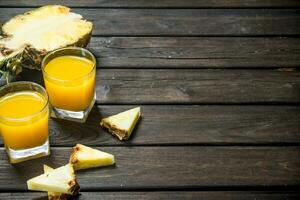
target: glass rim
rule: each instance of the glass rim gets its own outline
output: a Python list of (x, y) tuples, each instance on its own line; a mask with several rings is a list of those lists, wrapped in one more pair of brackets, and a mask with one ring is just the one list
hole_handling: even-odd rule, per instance
[[(42, 96), (44, 96), (46, 100), (45, 105), (38, 111), (34, 113), (24, 117), (18, 117), (20, 118), (12, 117), (0, 116), (0, 121), (15, 121), (20, 122), (27, 121), (32, 118), (42, 113), (47, 107), (48, 109), (49, 101), (49, 97), (47, 92), (44, 87), (36, 83), (28, 81), (19, 81), (17, 82), (10, 83), (4, 86), (0, 87), (0, 90), (11, 87), (15, 85), (26, 84), (30, 84), (35, 86), (42, 90), (45, 94), (46, 95), (42, 94)], [(29, 89), (27, 90), (34, 91), (36, 90)], [(14, 92), (16, 91), (12, 91), (10, 92)], [(41, 92), (35, 91), (39, 93)], [(25, 92), (25, 89), (24, 90)]]
[[(88, 50), (84, 48), (80, 47), (71, 46), (69, 47), (65, 47), (57, 49), (48, 53), (43, 59), (41, 65), (41, 67), (43, 74), (44, 75), (53, 80), (59, 82), (65, 82), (63, 83), (77, 81), (85, 78), (86, 77), (90, 76), (90, 75), (94, 70), (96, 67), (96, 60), (94, 55)], [(72, 79), (68, 80), (64, 80), (54, 77), (48, 73), (44, 70), (45, 66), (45, 62), (48, 57), (60, 51), (64, 51), (66, 50), (76, 50), (83, 51), (91, 56), (93, 64), (93, 66), (91, 70), (87, 73), (79, 77)], [(80, 57), (79, 55), (78, 57)]]

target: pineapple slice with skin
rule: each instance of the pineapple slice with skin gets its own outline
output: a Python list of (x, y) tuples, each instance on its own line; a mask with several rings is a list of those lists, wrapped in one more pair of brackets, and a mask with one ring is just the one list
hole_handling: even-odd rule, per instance
[[(54, 192), (48, 192), (48, 200), (66, 200), (72, 197), (72, 195), (60, 193)], [(49, 166), (45, 165), (43, 166), (44, 168), (44, 173), (49, 173), (55, 170)]]
[(131, 109), (112, 116), (105, 118), (101, 120), (100, 125), (105, 128), (108, 129), (109, 132), (118, 137), (119, 140), (128, 140), (135, 126), (141, 115), (140, 107), (136, 107), (136, 108)]
[(54, 192), (68, 194), (74, 195), (78, 193), (79, 189), (79, 184), (77, 183), (73, 167), (70, 163), (66, 165), (58, 168), (53, 170), (53, 171), (46, 173), (43, 174), (28, 180), (27, 183), (28, 189), (31, 190), (39, 191)]
[(101, 151), (86, 146), (81, 144), (77, 144), (74, 148), (73, 146), (73, 151), (70, 157), (70, 162), (73, 166), (75, 170), (85, 169), (112, 165), (116, 162), (115, 161), (114, 155)]
[(83, 19), (81, 15), (71, 12), (70, 13), (70, 8), (59, 5), (47, 5), (14, 17), (12, 18), (2, 26), (2, 39), (0, 35), (0, 70), (20, 71), (20, 66), (26, 66), (24, 67), (39, 69), (42, 59), (47, 53), (59, 48), (69, 46), (76, 46), (85, 47), (88, 43), (90, 39), (92, 30), (92, 23)]

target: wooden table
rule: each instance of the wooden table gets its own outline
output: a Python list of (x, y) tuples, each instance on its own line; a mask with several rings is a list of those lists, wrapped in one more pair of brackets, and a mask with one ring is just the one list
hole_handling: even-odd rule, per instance
[[(158, 0), (154, 1), (142, 0), (121, 1), (91, 0), (66, 1), (44, 0), (20, 1), (14, 0), (6, 1), (0, 0), (0, 22), (4, 22), (11, 17), (40, 5), (63, 3), (93, 22), (94, 26), (93, 36), (88, 47), (97, 57), (97, 102), (86, 123), (82, 124), (54, 119), (50, 121), (51, 156), (12, 166), (7, 161), (3, 146), (0, 150), (0, 199), (46, 199), (45, 194), (27, 191), (26, 180), (41, 173), (43, 162), (55, 167), (67, 164), (72, 145), (80, 143), (113, 153), (116, 157), (116, 166), (78, 172), (77, 177), (82, 189), (80, 199), (244, 199), (299, 199), (300, 172), (300, 73), (295, 69), (300, 67), (300, 1), (294, 0), (253, 1), (219, 0), (212, 1), (180, 0)], [(136, 106), (141, 105), (143, 116), (130, 140), (122, 143), (100, 128), (99, 122), (101, 118)], [(39, 71), (25, 71), (18, 79), (31, 80), (41, 83), (42, 78)]]

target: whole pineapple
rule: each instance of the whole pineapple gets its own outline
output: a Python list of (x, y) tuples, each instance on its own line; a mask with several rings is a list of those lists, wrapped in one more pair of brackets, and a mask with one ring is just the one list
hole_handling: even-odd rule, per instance
[(70, 8), (59, 5), (47, 5), (14, 17), (12, 18), (2, 26), (2, 36), (0, 36), (0, 76), (9, 72), (12, 74), (17, 74), (25, 67), (33, 69), (40, 69), (40, 65), (43, 58), (47, 53), (61, 47), (74, 46), (85, 47), (88, 43), (90, 39), (92, 30), (92, 23), (83, 19), (81, 15), (71, 12), (70, 13)]

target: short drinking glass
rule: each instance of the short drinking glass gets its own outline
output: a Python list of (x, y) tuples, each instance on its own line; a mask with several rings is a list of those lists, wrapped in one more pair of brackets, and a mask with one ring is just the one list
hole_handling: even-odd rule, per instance
[(49, 96), (51, 108), (51, 116), (53, 117), (80, 122), (85, 122), (88, 115), (94, 104), (96, 95), (95, 94), (95, 88), (96, 60), (92, 53), (85, 49), (77, 47), (66, 47), (54, 51), (45, 56), (42, 62), (42, 69), (45, 86)]
[(49, 150), (48, 131), (48, 123), (49, 115), (48, 96), (46, 90), (40, 85), (30, 82), (15, 82), (0, 88), (0, 131), (4, 142), (8, 157), (11, 163), (15, 163), (47, 155), (51, 152)]

